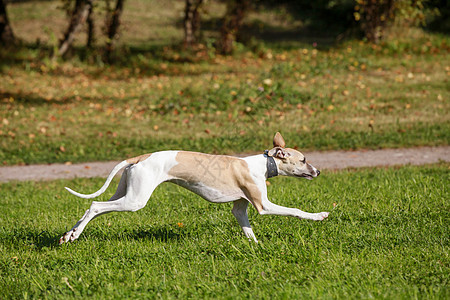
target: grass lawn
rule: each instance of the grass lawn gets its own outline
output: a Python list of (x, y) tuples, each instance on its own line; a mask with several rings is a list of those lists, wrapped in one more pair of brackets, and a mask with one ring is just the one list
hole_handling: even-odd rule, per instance
[[(325, 172), (313, 181), (279, 178), (270, 179), (269, 194), (274, 203), (313, 212), (331, 211), (330, 218), (322, 223), (277, 216), (258, 216), (253, 207), (249, 209), (250, 222), (260, 243), (247, 242), (231, 212), (231, 204), (210, 204), (191, 193), (169, 183), (158, 188), (145, 208), (137, 212), (104, 215), (89, 224), (80, 238), (75, 243), (58, 246), (57, 241), (64, 231), (71, 228), (89, 206), (90, 201), (70, 196), (62, 187), (69, 186), (83, 192), (95, 191), (105, 179), (79, 179), (70, 181), (6, 183), (0, 185), (0, 298), (81, 298), (92, 297), (98, 299), (125, 298), (271, 298), (304, 299), (331, 298), (448, 299), (450, 295), (449, 282), (449, 221), (450, 215), (449, 172), (450, 164), (444, 163), (438, 165)], [(102, 199), (113, 193), (112, 187)]]
[[(271, 145), (271, 139), (275, 131), (282, 131), (290, 146), (308, 150), (407, 147), (426, 145), (448, 145), (450, 138), (450, 93), (448, 80), (450, 72), (450, 37), (413, 29), (401, 32), (398, 36), (379, 45), (373, 45), (351, 40), (332, 45), (319, 39), (264, 40), (256, 38), (255, 45), (239, 45), (235, 55), (226, 57), (215, 54), (209, 42), (217, 32), (207, 31), (206, 43), (194, 52), (181, 51), (182, 30), (179, 26), (184, 1), (165, 2), (129, 0), (125, 8), (123, 29), (114, 66), (103, 65), (95, 51), (88, 56), (81, 48), (72, 59), (52, 61), (48, 58), (50, 49), (55, 45), (65, 23), (64, 14), (54, 1), (13, 3), (8, 6), (11, 21), (17, 35), (24, 40), (25, 46), (13, 52), (0, 49), (0, 163), (6, 165), (73, 161), (113, 160), (158, 150), (179, 149), (218, 153), (260, 152)], [(249, 26), (257, 19), (263, 30), (278, 24), (281, 31), (289, 29), (297, 23), (280, 22), (280, 17), (261, 12), (252, 14)], [(217, 19), (224, 7), (213, 1), (214, 8), (206, 18)], [(75, 44), (79, 46), (84, 42), (82, 34)]]

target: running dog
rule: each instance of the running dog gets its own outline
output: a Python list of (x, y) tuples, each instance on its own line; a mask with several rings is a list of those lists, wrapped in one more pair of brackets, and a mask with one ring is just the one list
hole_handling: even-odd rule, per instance
[(261, 154), (242, 158), (183, 151), (165, 151), (142, 155), (122, 161), (114, 167), (103, 186), (95, 193), (86, 195), (78, 193), (66, 187), (69, 192), (81, 198), (94, 198), (105, 192), (113, 178), (121, 169), (125, 168), (117, 189), (114, 195), (106, 202), (93, 201), (90, 207), (72, 229), (64, 234), (59, 240), (60, 244), (77, 239), (90, 221), (96, 217), (103, 214), (116, 211), (136, 211), (144, 207), (157, 186), (164, 182), (171, 182), (181, 186), (197, 194), (207, 200), (215, 203), (234, 202), (232, 211), (247, 238), (258, 242), (250, 225), (247, 214), (247, 207), (250, 202), (262, 216), (268, 214), (294, 217), (321, 221), (328, 217), (329, 212), (308, 213), (295, 208), (289, 208), (277, 205), (269, 201), (267, 194), (266, 180), (277, 175), (305, 178), (311, 180), (319, 175), (320, 171), (308, 163), (304, 155), (295, 149), (285, 148), (285, 141), (278, 131), (273, 138), (273, 148)]

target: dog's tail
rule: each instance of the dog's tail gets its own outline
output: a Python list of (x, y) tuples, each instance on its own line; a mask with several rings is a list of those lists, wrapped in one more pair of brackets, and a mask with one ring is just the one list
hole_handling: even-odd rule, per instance
[(64, 188), (72, 194), (81, 198), (87, 198), (85, 199), (94, 198), (100, 195), (105, 192), (114, 177), (121, 169), (130, 164), (127, 160), (125, 160), (116, 165), (111, 172), (106, 180), (104, 184), (99, 190), (94, 193), (90, 194), (83, 194), (76, 192), (71, 189), (67, 187)]

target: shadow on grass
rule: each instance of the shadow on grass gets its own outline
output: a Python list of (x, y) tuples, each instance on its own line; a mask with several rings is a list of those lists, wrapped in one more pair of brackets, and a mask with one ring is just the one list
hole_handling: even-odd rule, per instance
[(2, 232), (0, 235), (3, 244), (9, 247), (19, 248), (25, 246), (34, 248), (38, 250), (42, 250), (44, 248), (53, 248), (58, 246), (58, 242), (60, 237), (56, 232), (51, 232), (44, 230), (32, 230), (21, 228), (23, 229), (14, 229), (8, 232)]
[(60, 235), (56, 235), (47, 231), (43, 231), (36, 235), (28, 234), (28, 239), (34, 241), (34, 246), (35, 244), (36, 248), (40, 250), (45, 247), (53, 248), (58, 246), (59, 245), (59, 241)]
[[(191, 235), (190, 231), (181, 228), (165, 225), (146, 229), (138, 228), (131, 230), (119, 230), (108, 234), (101, 230), (88, 231), (83, 233), (79, 241), (85, 241), (87, 242), (91, 240), (95, 241), (120, 240), (134, 240), (138, 241), (149, 240), (153, 240), (165, 243), (171, 241), (177, 241), (188, 237)], [(40, 251), (45, 248), (49, 248), (52, 249), (60, 247), (59, 240), (63, 233), (64, 232), (51, 232), (44, 230), (37, 230), (33, 231), (29, 230), (15, 230), (9, 233), (3, 232), (1, 235), (2, 243), (14, 248), (30, 247)], [(74, 243), (78, 243), (77, 239)]]
[[(56, 97), (58, 98), (53, 97), (45, 98), (39, 95), (32, 93), (16, 92), (18, 93), (6, 92), (0, 92), (0, 99), (12, 99), (13, 102), (23, 104), (37, 105), (54, 104), (66, 104), (74, 102), (79, 102), (75, 96), (65, 97)], [(94, 100), (98, 102), (99, 98), (83, 97), (83, 101), (92, 101)]]
[[(259, 20), (254, 20), (251, 22), (244, 24), (237, 39), (241, 43), (254, 51), (266, 45), (270, 48), (281, 50), (290, 50), (310, 46), (316, 44), (322, 49), (326, 50), (339, 44), (344, 38), (349, 36), (352, 31), (341, 28), (332, 27), (328, 30), (323, 30), (309, 26), (298, 26), (287, 28), (280, 26), (275, 26)], [(214, 26), (219, 20), (211, 20), (203, 24), (207, 29), (214, 30)]]
[(176, 241), (190, 236), (190, 232), (180, 227), (165, 225), (160, 226), (156, 226), (144, 229), (145, 228), (138, 228), (116, 232), (108, 236), (108, 239), (127, 240), (134, 240), (138, 241), (147, 240), (153, 240), (163, 242)]
[[(112, 54), (112, 64), (108, 64), (103, 61), (103, 44), (91, 49), (81, 46), (72, 48), (65, 59), (76, 59), (98, 68), (81, 71), (86, 75), (95, 77), (108, 76), (114, 72), (114, 79), (124, 79), (130, 76), (129, 69), (139, 69), (138, 76), (164, 75), (168, 76), (187, 75), (199, 75), (212, 72), (210, 68), (203, 66), (192, 68), (185, 65), (206, 62), (215, 64), (211, 58), (215, 57), (214, 41), (219, 35), (222, 18), (211, 18), (202, 22), (201, 28), (204, 34), (203, 46), (195, 50), (187, 50), (183, 48), (181, 40), (163, 44), (159, 41), (143, 41), (139, 43), (118, 46)], [(349, 31), (350, 26), (347, 19), (348, 9), (340, 9), (328, 10), (319, 5), (309, 5), (289, 4), (286, 9), (290, 16), (291, 21), (284, 22), (285, 25), (275, 25), (270, 22), (259, 19), (251, 20), (244, 25), (239, 34), (238, 40), (245, 48), (238, 51), (247, 50), (253, 51), (257, 55), (269, 48), (281, 50), (289, 50), (314, 45), (320, 48), (329, 48), (335, 46)], [(51, 54), (54, 50), (50, 44), (26, 43), (21, 42), (15, 48), (5, 49), (0, 49), (0, 70), (6, 70), (12, 66), (19, 66), (39, 72), (43, 64), (49, 73), (60, 76), (75, 77), (79, 75), (79, 70), (63, 70), (57, 66), (52, 67)], [(183, 21), (180, 17), (176, 24), (181, 32)], [(261, 11), (271, 10), (274, 8), (260, 7)], [(278, 18), (286, 18), (283, 13), (278, 13)], [(328, 26), (332, 21), (335, 26)], [(230, 72), (225, 68), (222, 72)]]
[[(303, 8), (295, 7), (296, 14), (291, 12), (295, 10), (289, 10), (296, 20), (301, 20), (303, 24), (308, 24), (301, 26), (277, 26), (262, 20), (252, 20), (244, 25), (239, 35), (239, 41), (252, 51), (257, 51), (266, 45), (282, 50), (288, 50), (316, 43), (323, 47), (330, 47), (336, 44), (342, 34), (346, 29), (345, 24), (340, 26), (330, 26), (318, 23), (331, 16), (335, 16), (335, 12), (327, 12), (327, 18), (319, 17), (311, 18), (310, 13), (303, 12)], [(188, 74), (193, 75), (209, 72), (209, 70), (182, 68), (185, 63), (194, 63), (211, 59), (208, 53), (200, 55), (198, 51), (183, 50), (182, 40), (165, 44), (157, 43), (160, 41), (142, 41), (141, 43), (118, 46), (113, 54), (113, 65), (119, 68), (138, 68), (146, 74), (157, 75), (161, 74), (168, 75)], [(25, 65), (31, 62), (41, 62), (49, 60), (54, 49), (50, 45), (33, 43), (21, 43), (13, 48), (0, 50), (0, 70), (10, 66), (19, 65)], [(77, 58), (81, 61), (85, 61), (90, 65), (96, 65), (101, 69), (109, 65), (102, 62), (103, 50), (103, 45), (99, 45), (91, 50), (84, 47), (73, 47), (66, 58)], [(213, 18), (201, 23), (202, 30), (205, 34), (209, 31), (210, 40), (214, 40), (219, 35), (222, 18)], [(181, 31), (183, 22), (180, 18), (176, 25)], [(215, 52), (214, 48), (203, 49), (199, 52), (211, 51)], [(315, 12), (318, 10), (309, 8), (309, 12)], [(304, 15), (298, 15), (298, 11), (302, 11)], [(171, 63), (168, 67), (163, 63)], [(210, 53), (213, 57), (216, 53)]]

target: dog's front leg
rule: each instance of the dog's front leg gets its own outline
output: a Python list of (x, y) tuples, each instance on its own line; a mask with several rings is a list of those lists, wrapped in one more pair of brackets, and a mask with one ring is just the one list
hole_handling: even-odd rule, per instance
[(242, 199), (235, 201), (234, 204), (232, 211), (233, 215), (235, 216), (245, 235), (249, 240), (253, 239), (257, 244), (258, 242), (254, 234), (249, 222), (247, 212), (248, 203), (250, 203), (245, 199)]
[(266, 215), (270, 214), (272, 215), (291, 216), (299, 218), (306, 219), (321, 221), (328, 217), (329, 213), (328, 212), (312, 213), (305, 212), (295, 208), (290, 208), (277, 205), (269, 201), (267, 195), (267, 190), (266, 185), (264, 180), (258, 185), (248, 185), (244, 191), (247, 198), (254, 205), (260, 215)]
[(303, 219), (308, 219), (312, 220), (321, 221), (327, 218), (329, 214), (328, 212), (312, 213), (305, 212), (299, 209), (293, 208), (289, 208), (277, 205), (273, 203), (268, 200), (264, 200), (262, 204), (262, 210), (258, 212), (262, 215), (268, 214), (286, 216), (291, 216)]

